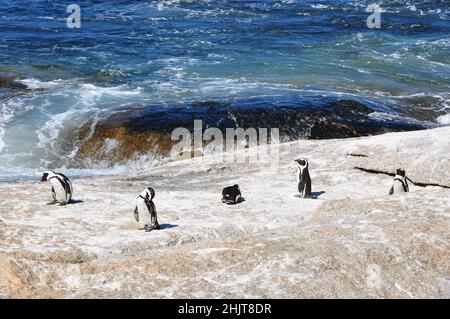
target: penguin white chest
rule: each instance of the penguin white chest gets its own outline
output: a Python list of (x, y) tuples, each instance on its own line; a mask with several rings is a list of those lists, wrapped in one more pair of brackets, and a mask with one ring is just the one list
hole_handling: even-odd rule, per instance
[(405, 193), (405, 191), (404, 186), (402, 182), (398, 180), (395, 180), (393, 184), (393, 186), (394, 194), (399, 193)]
[(140, 221), (146, 224), (150, 224), (151, 222), (151, 213), (147, 204), (145, 200), (141, 198), (138, 198), (136, 202), (137, 208), (138, 208), (139, 218)]
[(58, 180), (59, 179), (54, 178), (50, 180), (50, 181), (54, 190), (54, 195), (56, 200), (60, 203), (68, 203), (70, 200), (69, 196), (71, 195), (66, 192), (66, 191), (63, 184)]

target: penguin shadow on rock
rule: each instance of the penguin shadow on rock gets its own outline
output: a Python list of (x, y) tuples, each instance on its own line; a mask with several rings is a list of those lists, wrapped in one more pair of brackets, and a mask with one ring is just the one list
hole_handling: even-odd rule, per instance
[(84, 201), (79, 199), (70, 199), (72, 200), (68, 203), (71, 204), (77, 204), (84, 203)]
[(297, 164), (297, 175), (296, 173), (299, 194), (294, 196), (301, 198), (316, 199), (321, 195), (325, 193), (325, 191), (312, 192), (312, 185), (310, 176), (309, 171), (309, 161), (305, 158), (302, 158), (294, 160)]
[(178, 225), (176, 224), (170, 224), (166, 223), (164, 224), (160, 224), (160, 230), (169, 229), (178, 227)]

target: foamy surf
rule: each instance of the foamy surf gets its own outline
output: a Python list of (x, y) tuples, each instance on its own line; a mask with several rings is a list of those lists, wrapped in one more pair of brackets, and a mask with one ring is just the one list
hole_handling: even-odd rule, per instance
[(446, 115), (439, 116), (437, 119), (437, 121), (441, 124), (446, 125), (450, 124), (450, 114), (444, 114)]

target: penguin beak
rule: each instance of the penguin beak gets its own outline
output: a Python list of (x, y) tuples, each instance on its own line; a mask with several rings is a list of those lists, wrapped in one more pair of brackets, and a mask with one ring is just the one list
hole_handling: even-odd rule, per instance
[(48, 174), (43, 174), (40, 180), (40, 183), (47, 181), (47, 178)]

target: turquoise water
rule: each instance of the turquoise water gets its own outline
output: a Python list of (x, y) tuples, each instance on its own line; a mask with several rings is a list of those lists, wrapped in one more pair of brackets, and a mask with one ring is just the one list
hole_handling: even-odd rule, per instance
[[(36, 171), (49, 166), (67, 166), (76, 151), (77, 144), (70, 133), (86, 121), (102, 117), (119, 109), (156, 105), (170, 108), (172, 104), (193, 101), (222, 101), (269, 96), (271, 103), (278, 97), (294, 101), (299, 98), (336, 96), (361, 100), (376, 106), (380, 118), (400, 118), (406, 121), (417, 121), (432, 125), (450, 124), (450, 8), (448, 1), (380, 1), (382, 24), (380, 29), (368, 29), (366, 8), (373, 1), (174, 1), (73, 1), (81, 6), (81, 29), (66, 28), (66, 1), (27, 1), (17, 0), (0, 3), (0, 77), (15, 76), (34, 91), (12, 95), (7, 91), (0, 91), (0, 176), (4, 179), (32, 177)], [(110, 171), (94, 165), (75, 174), (105, 173)]]

